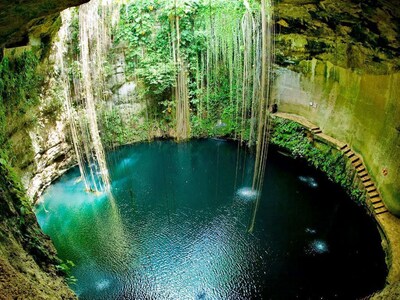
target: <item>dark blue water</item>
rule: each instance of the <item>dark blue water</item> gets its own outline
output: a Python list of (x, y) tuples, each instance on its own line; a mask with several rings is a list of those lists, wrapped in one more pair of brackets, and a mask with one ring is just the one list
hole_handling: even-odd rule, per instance
[(383, 287), (386, 274), (384, 255), (376, 225), (363, 209), (351, 201), (341, 189), (331, 183), (322, 175), (299, 162), (271, 151), (260, 205), (254, 231), (248, 232), (256, 195), (249, 187), (252, 180), (253, 156), (246, 150), (233, 143), (215, 140), (197, 140), (179, 144), (167, 140), (124, 147), (108, 154), (114, 198), (86, 193), (77, 168), (71, 170), (48, 189), (36, 212), (41, 227), (52, 239), (62, 259), (73, 261), (77, 266), (71, 270), (78, 280), (72, 287), (81, 299), (355, 299), (364, 297)]

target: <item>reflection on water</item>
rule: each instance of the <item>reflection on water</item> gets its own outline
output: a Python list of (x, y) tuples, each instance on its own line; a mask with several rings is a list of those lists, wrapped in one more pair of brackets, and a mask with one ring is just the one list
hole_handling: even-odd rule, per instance
[(308, 249), (307, 248), (307, 253), (312, 254), (321, 254), (325, 253), (329, 251), (328, 246), (326, 242), (322, 240), (315, 240), (311, 242)]
[[(170, 142), (157, 142), (124, 147), (108, 154), (112, 184), (113, 199), (85, 192), (82, 182), (76, 181), (78, 170), (74, 168), (48, 189), (36, 211), (39, 222), (45, 232), (51, 236), (61, 257), (77, 264), (72, 273), (79, 281), (72, 287), (81, 299), (255, 299), (330, 298), (336, 295), (350, 298), (363, 297), (382, 287), (385, 279), (384, 255), (380, 245), (380, 238), (373, 222), (339, 190), (318, 174), (299, 163), (271, 152), (255, 228), (251, 234), (247, 229), (251, 219), (256, 192), (251, 189), (253, 159), (250, 154), (231, 143), (212, 140), (204, 140), (177, 144)], [(306, 185), (299, 177), (318, 179), (318, 186)]]
[(242, 200), (247, 201), (252, 201), (256, 199), (258, 194), (259, 194), (258, 192), (250, 187), (242, 187), (244, 188), (240, 188), (237, 192), (238, 197)]
[(318, 183), (317, 182), (313, 177), (309, 176), (298, 176), (299, 180), (308, 185), (309, 187), (316, 188), (318, 187)]
[(307, 228), (306, 227), (305, 232), (311, 234), (316, 234), (316, 230), (311, 228)]

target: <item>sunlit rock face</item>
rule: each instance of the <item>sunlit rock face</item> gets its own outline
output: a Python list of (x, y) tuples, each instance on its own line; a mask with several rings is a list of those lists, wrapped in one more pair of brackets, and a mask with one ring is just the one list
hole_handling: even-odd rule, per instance
[[(28, 197), (35, 202), (47, 186), (66, 171), (74, 164), (76, 159), (71, 146), (67, 141), (66, 134), (69, 129), (66, 124), (66, 120), (61, 118), (53, 124), (45, 124), (43, 118), (37, 119), (41, 126), (34, 129), (29, 133), (33, 145), (34, 153), (34, 163), (24, 172), (23, 183), (26, 188)], [(40, 130), (40, 128), (46, 128), (46, 130)]]
[(33, 0), (23, 1), (18, 1), (0, 0), (0, 7), (1, 14), (0, 19), (0, 47), (18, 45), (26, 45), (28, 41), (28, 32), (34, 27), (44, 23), (49, 19), (57, 18), (57, 13), (69, 7), (76, 6), (89, 1), (87, 0), (63, 0), (59, 1), (51, 0), (41, 0), (37, 1)]
[(276, 68), (274, 99), (278, 105), (279, 111), (303, 116), (320, 127), (323, 132), (349, 144), (356, 152), (360, 153), (380, 192), (386, 205), (393, 214), (400, 215), (400, 175), (397, 171), (400, 166), (398, 158), (400, 154), (398, 138), (400, 125), (398, 116), (400, 111), (398, 86), (400, 85), (400, 11), (397, 1), (359, 1), (329, 0), (321, 1), (283, 0), (276, 5), (277, 12), (276, 61), (281, 68)]
[[(399, 141), (399, 117), (400, 109), (399, 100), (400, 72), (386, 75), (366, 74), (360, 74), (349, 69), (335, 66), (330, 63), (314, 60), (302, 63), (305, 67), (301, 73), (282, 68), (278, 69), (274, 89), (274, 97), (278, 103), (279, 111), (303, 116), (320, 127), (323, 132), (349, 144), (356, 151), (361, 154), (368, 169), (372, 175), (378, 189), (381, 194), (386, 205), (393, 214), (400, 215), (400, 175), (398, 171), (400, 167), (400, 162), (398, 158), (400, 154)], [(381, 172), (385, 167), (388, 172)]]

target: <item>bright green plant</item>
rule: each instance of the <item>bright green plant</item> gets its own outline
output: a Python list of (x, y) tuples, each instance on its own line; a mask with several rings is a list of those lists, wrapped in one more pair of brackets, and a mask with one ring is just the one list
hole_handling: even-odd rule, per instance
[(335, 152), (329, 145), (316, 147), (307, 137), (304, 127), (292, 121), (281, 119), (274, 119), (273, 124), (273, 128), (271, 136), (271, 143), (289, 151), (293, 157), (305, 159), (309, 164), (325, 173), (330, 180), (342, 186), (353, 199), (361, 202), (364, 196), (364, 194), (358, 188), (354, 188), (353, 181), (353, 174), (346, 168), (346, 160), (340, 152)]
[(56, 264), (56, 269), (66, 277), (68, 283), (71, 284), (76, 284), (77, 282), (77, 278), (71, 274), (71, 269), (76, 266), (75, 265), (71, 260), (67, 260), (64, 262), (65, 261), (60, 261), (60, 262), (57, 266)]
[(38, 104), (41, 84), (43, 79), (37, 72), (37, 67), (39, 62), (36, 56), (31, 52), (24, 52), (21, 56), (11, 59), (4, 57), (0, 65), (0, 95), (6, 114), (25, 113), (28, 109), (37, 104)]
[(140, 67), (136, 71), (136, 75), (140, 78), (142, 78), (147, 87), (146, 92), (152, 96), (156, 97), (161, 96), (167, 92), (171, 92), (171, 88), (175, 85), (176, 71), (175, 67), (172, 61), (157, 61), (157, 58), (149, 56), (141, 62)]
[(19, 126), (29, 126), (35, 122), (34, 114), (32, 112), (32, 108), (39, 104), (41, 88), (43, 82), (43, 78), (38, 71), (38, 67), (39, 59), (31, 52), (25, 52), (19, 56), (10, 58), (4, 57), (0, 63), (0, 146), (3, 150), (11, 148), (8, 141), (9, 132), (8, 131)]

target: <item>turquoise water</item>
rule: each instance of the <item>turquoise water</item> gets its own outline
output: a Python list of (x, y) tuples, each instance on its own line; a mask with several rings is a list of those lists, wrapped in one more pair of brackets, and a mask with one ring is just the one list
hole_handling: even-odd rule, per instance
[(209, 139), (177, 144), (168, 140), (122, 147), (108, 154), (112, 184), (113, 200), (106, 196), (86, 193), (77, 168), (73, 168), (59, 180), (48, 188), (36, 210), (38, 220), (43, 230), (52, 238), (61, 258), (76, 263), (71, 273), (79, 280), (72, 287), (81, 299), (354, 299), (364, 297), (383, 287), (386, 273), (383, 251), (380, 246), (380, 236), (372, 219), (337, 187), (331, 183), (322, 175), (299, 162), (281, 155), (274, 150), (270, 153), (264, 187), (253, 233), (248, 232), (256, 195), (250, 188), (253, 156), (244, 148), (240, 148), (234, 143)]

